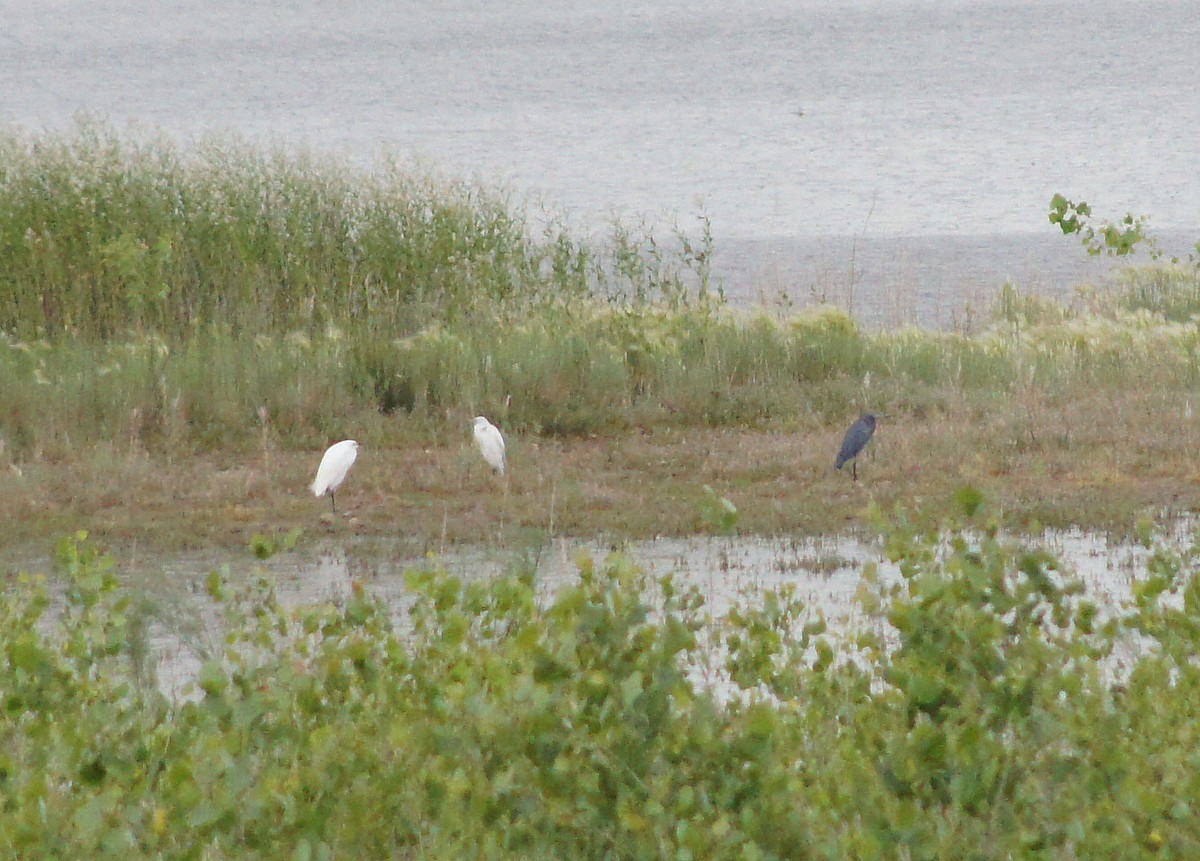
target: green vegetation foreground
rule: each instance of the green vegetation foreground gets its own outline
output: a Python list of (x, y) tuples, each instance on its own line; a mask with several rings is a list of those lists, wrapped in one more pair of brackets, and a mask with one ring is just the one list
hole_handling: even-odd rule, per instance
[[(579, 582), (540, 602), (533, 582), (516, 576), (465, 583), (430, 569), (409, 572), (417, 603), (401, 617), (356, 586), (344, 602), (286, 610), (264, 589), (238, 589), (214, 573), (207, 591), (225, 610), (226, 637), (202, 661), (191, 699), (172, 703), (157, 692), (147, 652), (152, 606), (119, 588), (112, 561), (77, 537), (60, 546), (60, 575), (46, 587), (30, 581), (5, 589), (0, 605), (0, 854), (20, 858), (225, 859), (365, 858), (490, 859), (929, 859), (1194, 858), (1200, 850), (1200, 769), (1200, 706), (1198, 549), (1157, 547), (1127, 606), (1097, 608), (1046, 552), (998, 539), (994, 524), (974, 518), (939, 535), (917, 531), (900, 515), (882, 526), (888, 557), (900, 565), (900, 582), (880, 583), (869, 569), (860, 600), (873, 623), (849, 634), (835, 634), (785, 590), (712, 620), (696, 594), (646, 580), (627, 558), (582, 562)], [(967, 491), (958, 496), (965, 512), (978, 509), (979, 496)]]

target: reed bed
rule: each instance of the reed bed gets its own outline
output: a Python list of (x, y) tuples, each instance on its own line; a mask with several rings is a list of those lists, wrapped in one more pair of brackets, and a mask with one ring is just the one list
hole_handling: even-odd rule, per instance
[(846, 314), (831, 308), (781, 321), (762, 315), (744, 316), (719, 308), (660, 309), (589, 305), (540, 309), (521, 318), (475, 316), (468, 325), (437, 323), (402, 339), (354, 337), (333, 329), (314, 337), (301, 332), (247, 337), (224, 331), (205, 331), (175, 343), (153, 336), (118, 342), (0, 340), (0, 371), (6, 383), (0, 430), (11, 457), (63, 454), (83, 444), (127, 441), (155, 451), (257, 446), (262, 425), (269, 422), (283, 444), (303, 446), (354, 429), (377, 441), (397, 432), (415, 432), (485, 412), (512, 430), (539, 435), (583, 435), (646, 425), (754, 426), (778, 422), (837, 423), (861, 407), (925, 415), (946, 402), (1036, 396), (1071, 401), (1086, 391), (1151, 388), (1189, 399), (1200, 379), (1200, 335), (1193, 324), (1169, 322), (1146, 311), (1039, 321), (1008, 319), (975, 336), (919, 331), (864, 333)]
[(1115, 292), (1086, 294), (1064, 304), (1002, 290), (990, 323), (971, 334), (912, 330), (866, 332), (846, 312), (827, 306), (788, 316), (726, 308), (709, 278), (711, 236), (658, 241), (650, 231), (616, 226), (607, 240), (581, 239), (554, 218), (535, 237), (527, 213), (503, 193), (385, 165), (368, 173), (335, 161), (215, 141), (186, 151), (162, 140), (128, 141), (103, 126), (86, 123), (62, 136), (0, 136), (0, 377), (0, 446), (10, 460), (63, 457), (98, 442), (167, 453), (257, 446), (267, 426), (279, 444), (310, 447), (349, 432), (373, 442), (419, 434), (483, 411), (513, 430), (538, 435), (584, 435), (648, 425), (753, 426), (774, 423), (838, 424), (861, 408), (928, 416), (948, 403), (1018, 403), (1026, 396), (1070, 402), (1099, 388), (1173, 391), (1187, 403), (1200, 377), (1200, 338), (1192, 318), (1200, 305), (1200, 281), (1193, 267), (1133, 269)]
[(601, 252), (574, 237), (561, 218), (546, 213), (535, 232), (525, 212), (505, 191), (452, 180), (389, 161), (365, 171), (331, 158), (258, 149), (236, 141), (216, 140), (185, 150), (164, 139), (128, 140), (104, 125), (85, 123), (62, 135), (0, 135), (0, 330), (21, 338), (118, 340), (149, 333), (174, 341), (214, 327), (231, 333), (322, 332), (331, 324), (394, 337), (416, 330), (432, 317), (460, 317), (476, 308), (526, 304), (551, 295), (557, 300), (623, 289), (640, 298), (680, 292), (687, 263), (701, 263), (705, 252), (684, 240), (670, 254), (643, 230), (617, 226)]

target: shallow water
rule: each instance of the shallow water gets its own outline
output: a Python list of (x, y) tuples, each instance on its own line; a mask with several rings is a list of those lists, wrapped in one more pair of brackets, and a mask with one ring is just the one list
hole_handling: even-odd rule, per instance
[[(821, 614), (835, 631), (872, 623), (857, 602), (864, 566), (874, 563), (883, 582), (898, 580), (898, 567), (887, 561), (877, 540), (848, 535), (822, 538), (754, 537), (661, 539), (626, 543), (620, 549), (653, 576), (672, 575), (679, 586), (695, 586), (705, 599), (707, 612), (716, 619), (736, 606), (757, 606), (762, 593), (790, 585), (812, 615)], [(257, 568), (287, 606), (343, 600), (356, 580), (388, 604), (398, 625), (404, 626), (412, 600), (403, 576), (408, 569), (432, 565), (467, 580), (518, 570), (533, 572), (544, 597), (576, 578), (581, 554), (601, 562), (614, 548), (603, 543), (558, 539), (541, 546), (521, 549), (463, 548), (426, 556), (381, 555), (377, 546), (365, 556), (339, 549), (312, 557), (283, 553), (260, 565), (240, 564), (231, 567), (236, 576)], [(161, 590), (170, 614), (156, 628), (155, 645), (161, 657), (158, 667), (159, 682), (173, 695), (185, 695), (200, 665), (199, 651), (219, 645), (221, 624), (198, 585), (208, 571), (220, 565), (217, 560), (197, 557), (166, 565), (167, 576), (160, 565), (133, 572), (134, 579)], [(1046, 532), (1039, 544), (1057, 557), (1065, 570), (1081, 578), (1090, 597), (1106, 611), (1114, 610), (1129, 596), (1132, 583), (1145, 574), (1149, 551), (1139, 545), (1114, 541), (1102, 534), (1075, 529)], [(1172, 528), (1168, 541), (1182, 543), (1191, 540), (1193, 524), (1182, 520)]]
[(892, 322), (898, 299), (911, 320), (940, 323), (978, 292), (992, 292), (1007, 279), (1061, 282), (1093, 277), (1106, 269), (1047, 224), (1048, 201), (1055, 192), (1091, 202), (1102, 215), (1150, 214), (1153, 227), (1192, 244), (1200, 230), (1200, 16), (1191, 0), (1157, 0), (1132, 7), (1118, 0), (807, 0), (617, 2), (582, 5), (559, 0), (432, 4), (403, 0), (208, 3), (70, 0), (41, 3), (0, 1), (0, 121), (29, 128), (63, 128), (80, 112), (189, 140), (217, 132), (342, 154), (367, 164), (383, 153), (428, 162), (447, 173), (498, 182), (596, 229), (615, 214), (678, 222), (690, 232), (698, 212), (711, 216), (718, 250), (713, 264), (735, 300), (749, 302), (783, 293), (795, 300), (848, 282), (866, 319)]

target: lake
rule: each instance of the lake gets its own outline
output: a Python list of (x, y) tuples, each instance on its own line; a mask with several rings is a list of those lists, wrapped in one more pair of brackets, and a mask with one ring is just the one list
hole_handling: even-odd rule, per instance
[(1100, 215), (1146, 214), (1174, 251), (1200, 239), (1200, 8), (1187, 0), (1138, 3), (987, 0), (760, 2), (440, 2), (132, 2), (80, 0), (29, 3), (0, 0), (0, 122), (28, 129), (67, 128), (81, 112), (142, 134), (163, 132), (186, 142), (214, 134), (334, 153), (367, 164), (388, 156), (509, 188), (594, 231), (616, 216), (695, 230), (701, 214), (713, 222), (715, 270), (735, 302), (802, 303), (823, 299), (847, 304), (868, 321), (952, 324), (967, 306), (982, 307), (1006, 279), (1050, 293), (1107, 274), (1110, 263), (1091, 259), (1047, 223), (1048, 199), (1057, 192), (1092, 203)]

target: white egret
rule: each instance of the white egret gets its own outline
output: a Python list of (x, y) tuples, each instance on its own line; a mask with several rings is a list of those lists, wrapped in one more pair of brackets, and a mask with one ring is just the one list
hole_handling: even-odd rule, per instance
[(479, 416), (474, 419), (473, 431), (475, 440), (484, 459), (499, 475), (504, 475), (506, 466), (505, 442), (499, 430), (484, 417)]
[(336, 513), (335, 493), (344, 481), (350, 468), (354, 463), (358, 454), (358, 443), (353, 440), (344, 440), (330, 446), (324, 454), (311, 487), (313, 494), (318, 497), (328, 494), (331, 500), (331, 509)]

